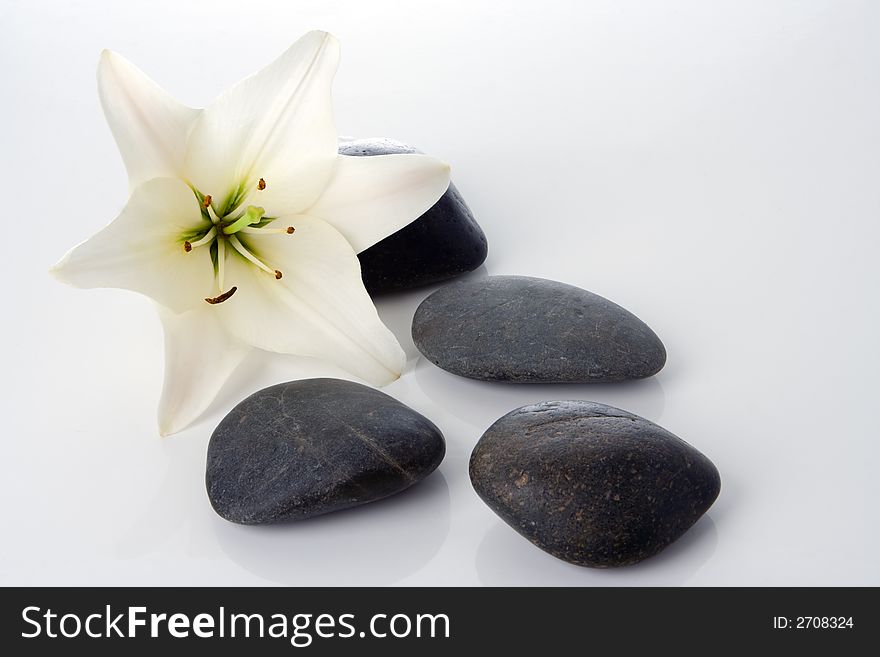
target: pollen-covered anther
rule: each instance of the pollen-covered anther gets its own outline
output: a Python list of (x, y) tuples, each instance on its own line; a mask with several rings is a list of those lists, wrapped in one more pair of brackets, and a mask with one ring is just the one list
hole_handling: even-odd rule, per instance
[(234, 286), (227, 291), (215, 297), (204, 298), (208, 304), (215, 305), (223, 302), (227, 300), (236, 293), (238, 287)]
[(276, 280), (280, 280), (281, 279), (283, 275), (281, 271), (276, 269), (275, 271), (274, 269), (274, 273)]
[(264, 179), (260, 178), (257, 185), (258, 190), (263, 191), (266, 187), (266, 183)]
[(192, 244), (188, 241), (184, 241), (184, 251), (188, 253), (192, 251)]
[(287, 235), (288, 234), (292, 234), (295, 232), (295, 228), (292, 226), (288, 226), (286, 230)]
[(202, 208), (206, 209), (211, 205), (212, 201), (212, 196), (210, 195), (206, 195), (202, 203)]

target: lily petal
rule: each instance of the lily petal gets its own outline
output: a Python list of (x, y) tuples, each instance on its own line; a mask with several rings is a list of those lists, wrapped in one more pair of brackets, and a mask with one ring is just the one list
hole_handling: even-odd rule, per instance
[(61, 281), (82, 288), (108, 287), (129, 289), (146, 295), (177, 312), (183, 312), (204, 302), (203, 298), (211, 294), (214, 284), (213, 264), (207, 247), (197, 248), (188, 253), (184, 249), (184, 237), (196, 228), (209, 226), (202, 217), (197, 200), (192, 191), (181, 181), (168, 178), (155, 178), (137, 187), (119, 216), (105, 228), (67, 253), (50, 271)]
[(423, 214), (444, 194), (450, 183), (450, 166), (436, 159), (422, 154), (390, 154), (367, 157), (339, 156), (333, 176), (323, 194), (306, 213), (325, 220), (342, 233), (358, 253), (402, 228)]
[(101, 55), (97, 73), (99, 95), (106, 118), (116, 141), (128, 172), (131, 190), (153, 177), (179, 177), (182, 171), (187, 134), (201, 111), (180, 104), (140, 70), (117, 53), (105, 49)]
[(228, 334), (223, 328), (213, 310), (203, 303), (199, 308), (178, 315), (160, 307), (159, 311), (165, 334), (165, 369), (164, 384), (158, 412), (160, 434), (167, 435), (180, 431), (199, 417), (214, 399), (228, 377), (251, 349)]
[[(212, 195), (218, 213), (223, 214), (233, 198), (250, 198), (252, 203), (265, 208), (267, 216), (296, 213), (312, 204), (321, 192), (330, 176), (336, 159), (337, 143), (331, 108), (331, 85), (339, 61), (339, 46), (335, 37), (323, 32), (310, 32), (304, 36), (274, 62), (259, 72), (239, 83), (223, 94), (202, 112), (192, 129), (187, 146), (185, 170), (188, 178), (202, 193)], [(265, 189), (257, 191), (260, 178), (266, 182)]]
[(295, 234), (241, 235), (242, 241), (248, 249), (270, 267), (284, 273), (280, 280), (260, 270), (234, 254), (227, 259), (227, 281), (238, 288), (236, 295), (215, 307), (228, 330), (247, 343), (271, 351), (316, 357), (333, 363), (374, 385), (384, 385), (398, 378), (405, 365), (406, 356), (393, 334), (382, 323), (361, 279), (359, 261), (346, 239), (330, 225), (318, 219), (302, 215), (277, 220), (275, 224), (294, 226)]

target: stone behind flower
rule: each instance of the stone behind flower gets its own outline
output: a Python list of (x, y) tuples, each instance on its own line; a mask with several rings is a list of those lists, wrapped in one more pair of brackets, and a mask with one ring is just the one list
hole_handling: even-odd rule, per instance
[[(451, 184), (444, 195), (418, 219), (359, 254), (365, 287), (372, 295), (417, 287), (447, 280), (476, 269), (486, 260), (488, 248), (486, 237), (455, 185)], [(339, 154), (350, 156), (369, 156), (420, 152), (414, 148), (397, 141), (381, 138), (370, 138), (340, 142)]]
[(293, 519), (303, 519), (372, 502), (407, 489), (434, 471), (445, 456), (445, 441), (439, 429), (426, 418), (390, 396), (360, 384), (328, 378), (301, 380), (280, 384), (258, 391), (237, 405), (218, 425), (208, 445), (206, 480), (208, 496), (215, 511), (226, 520), (242, 524), (264, 524)]

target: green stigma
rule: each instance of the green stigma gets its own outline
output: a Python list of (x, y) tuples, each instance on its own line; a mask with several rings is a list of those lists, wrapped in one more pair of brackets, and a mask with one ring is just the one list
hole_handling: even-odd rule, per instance
[(223, 228), (222, 232), (227, 235), (232, 235), (249, 226), (260, 222), (266, 210), (261, 207), (251, 205), (247, 207), (245, 213), (237, 220)]

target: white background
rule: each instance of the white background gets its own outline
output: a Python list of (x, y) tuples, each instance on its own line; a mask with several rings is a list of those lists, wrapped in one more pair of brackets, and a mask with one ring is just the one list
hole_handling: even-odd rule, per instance
[[(2, 526), (0, 581), (4, 584), (796, 585), (880, 584), (877, 409), (880, 210), (880, 5), (866, 1), (594, 2), (241, 2), (2, 0), (2, 280)], [(445, 433), (449, 452), (438, 472), (416, 488), (387, 501), (301, 523), (259, 528), (234, 526), (213, 515), (203, 483), (206, 444), (214, 426), (237, 401), (259, 388), (299, 376), (304, 362), (263, 354), (245, 363), (201, 422), (169, 439), (159, 439), (154, 421), (163, 368), (161, 328), (149, 300), (120, 290), (79, 291), (56, 284), (46, 270), (65, 250), (109, 222), (126, 200), (127, 178), (98, 103), (93, 73), (102, 47), (120, 51), (188, 105), (203, 106), (224, 88), (272, 60), (302, 33), (314, 27), (332, 31), (342, 40), (343, 60), (334, 90), (340, 134), (397, 137), (453, 164), (453, 177), (489, 237), (490, 257), (477, 275), (518, 273), (562, 280), (606, 296), (636, 313), (660, 335), (670, 352), (667, 367), (652, 380), (620, 385), (515, 387), (458, 379), (420, 358), (409, 336), (410, 317), (427, 289), (379, 302), (380, 313), (410, 353), (407, 372), (385, 390), (432, 419)], [(633, 567), (603, 572), (571, 566), (543, 553), (502, 523), (472, 492), (466, 460), (478, 437), (496, 418), (519, 405), (552, 398), (585, 398), (616, 405), (659, 423), (699, 448), (717, 464), (723, 479), (722, 495), (704, 519), (662, 555)], [(309, 375), (341, 375), (325, 365), (306, 363)]]

